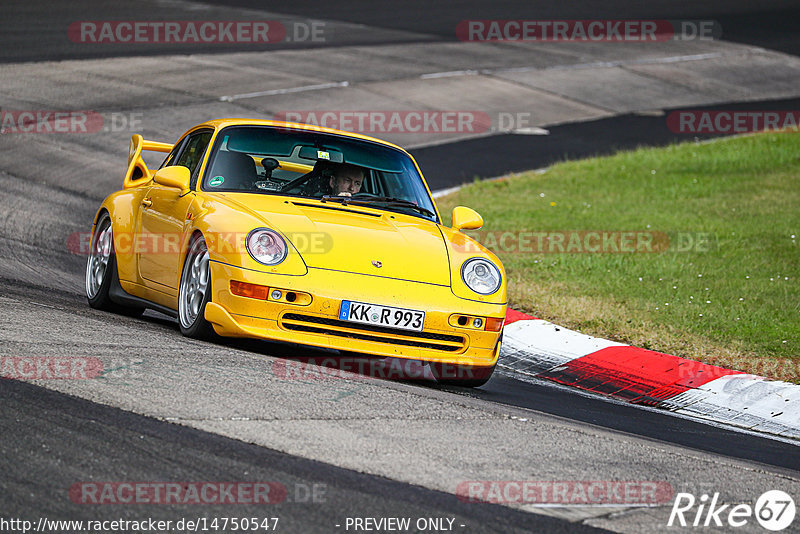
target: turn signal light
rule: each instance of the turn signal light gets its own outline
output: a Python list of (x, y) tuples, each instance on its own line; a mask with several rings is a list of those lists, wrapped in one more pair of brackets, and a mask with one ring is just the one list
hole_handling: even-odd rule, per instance
[(230, 289), (232, 294), (255, 299), (266, 300), (269, 293), (269, 287), (265, 286), (232, 280), (230, 283)]
[(485, 330), (488, 331), (497, 332), (501, 330), (504, 322), (504, 318), (494, 318), (490, 317), (486, 319)]

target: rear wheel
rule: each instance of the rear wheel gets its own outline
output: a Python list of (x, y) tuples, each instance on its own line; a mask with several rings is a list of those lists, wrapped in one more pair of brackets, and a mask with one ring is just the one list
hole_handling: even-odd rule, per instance
[(178, 312), (181, 333), (185, 336), (200, 339), (213, 339), (216, 335), (211, 324), (204, 317), (206, 305), (211, 299), (211, 292), (212, 288), (209, 263), (209, 254), (204, 237), (198, 236), (193, 239), (185, 260), (179, 289)]
[(109, 291), (117, 273), (116, 257), (114, 247), (112, 225), (108, 214), (104, 213), (98, 220), (91, 242), (85, 277), (85, 289), (89, 305), (94, 308), (135, 317), (143, 314), (144, 308), (123, 306), (111, 301)]

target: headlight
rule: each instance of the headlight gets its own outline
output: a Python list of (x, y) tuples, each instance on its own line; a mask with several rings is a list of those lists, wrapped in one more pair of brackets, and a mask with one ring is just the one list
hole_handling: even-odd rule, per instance
[(287, 252), (287, 247), (285, 242), (281, 236), (276, 232), (272, 230), (264, 228), (258, 228), (251, 231), (248, 235), (246, 241), (246, 248), (253, 259), (265, 265), (275, 265), (280, 263), (286, 258)]
[(500, 287), (502, 278), (499, 269), (491, 262), (482, 258), (472, 258), (464, 263), (461, 270), (461, 275), (464, 282), (471, 290), (479, 294), (488, 295), (496, 292)]

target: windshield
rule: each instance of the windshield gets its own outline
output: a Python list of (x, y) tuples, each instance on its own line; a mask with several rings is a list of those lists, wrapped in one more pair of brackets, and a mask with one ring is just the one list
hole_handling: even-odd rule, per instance
[(222, 130), (217, 137), (202, 183), (202, 190), (212, 192), (242, 192), (318, 199), (322, 201), (362, 205), (419, 216), (438, 222), (433, 203), (413, 162), (408, 155), (399, 150), (376, 143), (315, 131), (264, 126), (232, 126)]

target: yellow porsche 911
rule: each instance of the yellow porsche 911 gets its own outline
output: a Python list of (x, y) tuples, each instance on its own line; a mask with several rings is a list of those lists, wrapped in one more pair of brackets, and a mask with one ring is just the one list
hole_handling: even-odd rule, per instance
[[(466, 206), (453, 209), (452, 227), (443, 226), (432, 196), (413, 158), (398, 146), (362, 135), (292, 123), (236, 119), (208, 121), (187, 131), (174, 145), (132, 138), (124, 187), (104, 200), (94, 221), (86, 272), (86, 292), (91, 307), (138, 316), (146, 307), (177, 317), (183, 335), (199, 338), (223, 336), (283, 341), (375, 356), (402, 358), (427, 362), (437, 381), (475, 387), (488, 381), (497, 362), (507, 301), (505, 271), (497, 257), (461, 231), (481, 227), (482, 218)], [(158, 170), (150, 171), (141, 155), (143, 150), (168, 153)]]

